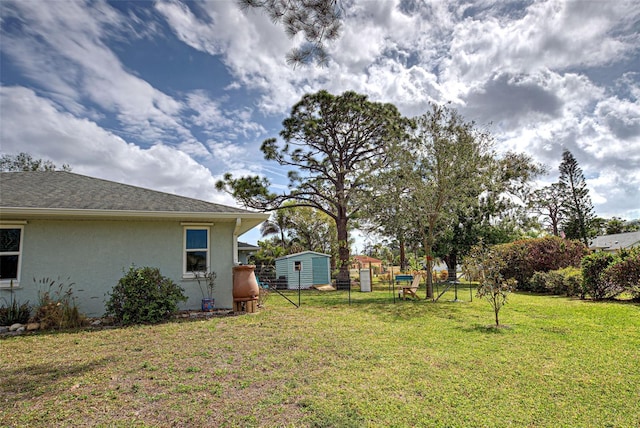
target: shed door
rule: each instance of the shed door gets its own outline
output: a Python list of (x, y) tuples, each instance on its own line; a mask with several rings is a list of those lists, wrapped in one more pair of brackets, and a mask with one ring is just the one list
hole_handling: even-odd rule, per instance
[(329, 284), (330, 282), (328, 264), (327, 266), (328, 260), (326, 257), (314, 257), (312, 259), (313, 285), (325, 284)]

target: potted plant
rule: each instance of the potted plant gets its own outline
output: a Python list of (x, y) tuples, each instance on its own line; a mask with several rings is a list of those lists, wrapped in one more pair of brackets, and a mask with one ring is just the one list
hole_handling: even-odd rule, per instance
[(213, 297), (213, 293), (215, 289), (215, 281), (217, 276), (215, 272), (211, 271), (197, 271), (193, 272), (194, 276), (197, 281), (202, 294), (202, 301), (201, 308), (203, 312), (208, 312), (213, 310), (215, 301)]

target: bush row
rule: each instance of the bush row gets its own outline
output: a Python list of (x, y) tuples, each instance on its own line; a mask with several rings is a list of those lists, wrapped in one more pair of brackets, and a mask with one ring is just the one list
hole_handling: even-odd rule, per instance
[(568, 241), (555, 236), (521, 241), (495, 246), (496, 253), (506, 262), (501, 272), (505, 278), (513, 278), (517, 280), (517, 289), (523, 291), (558, 294), (583, 298), (588, 296), (595, 300), (609, 299), (626, 292), (636, 299), (640, 299), (640, 247), (615, 253), (599, 252), (589, 253), (582, 243), (575, 241)]
[[(148, 267), (137, 268), (132, 265), (113, 289), (106, 304), (106, 315), (113, 317), (115, 322), (125, 325), (145, 323), (156, 323), (170, 318), (178, 309), (178, 303), (187, 299), (182, 288), (175, 284), (172, 280), (161, 275), (159, 269)], [(26, 302), (22, 303), (15, 299), (13, 289), (11, 290), (10, 301), (0, 302), (0, 326), (6, 326), (15, 324), (38, 323), (40, 329), (58, 328), (63, 329), (82, 327), (88, 319), (79, 312), (72, 290), (73, 283), (67, 284), (61, 281), (45, 278), (36, 282), (39, 287), (39, 303), (33, 306)]]
[(583, 244), (578, 241), (567, 240), (554, 236), (540, 238), (521, 240), (506, 244), (497, 245), (495, 249), (497, 253), (506, 263), (502, 273), (505, 278), (514, 278), (517, 282), (517, 289), (524, 291), (543, 291), (533, 289), (537, 287), (530, 282), (536, 272), (547, 272), (572, 266), (576, 267), (580, 265), (580, 261), (586, 255), (587, 250)]
[(539, 293), (549, 293), (558, 295), (575, 296), (581, 295), (583, 290), (582, 283), (582, 273), (580, 269), (576, 267), (570, 266), (565, 268), (546, 272), (535, 272), (530, 281), (531, 287), (531, 291)]
[(59, 328), (63, 329), (80, 327), (85, 324), (86, 318), (78, 309), (73, 295), (72, 288), (74, 284), (48, 278), (44, 278), (34, 282), (39, 289), (37, 305), (30, 305), (28, 301), (21, 303), (14, 297), (13, 286), (10, 292), (10, 301), (0, 307), (0, 326), (9, 326), (15, 324), (37, 323), (39, 329), (46, 329)]

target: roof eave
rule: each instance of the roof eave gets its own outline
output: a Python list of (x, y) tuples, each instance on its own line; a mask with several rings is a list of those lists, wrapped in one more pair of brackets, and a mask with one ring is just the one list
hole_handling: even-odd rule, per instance
[(152, 211), (118, 210), (73, 209), (59, 208), (35, 208), (13, 207), (0, 207), (0, 220), (35, 219), (111, 219), (122, 220), (137, 219), (160, 220), (209, 221), (215, 220), (229, 222), (241, 219), (240, 233), (244, 233), (269, 218), (269, 214), (256, 212), (195, 212), (173, 211)]

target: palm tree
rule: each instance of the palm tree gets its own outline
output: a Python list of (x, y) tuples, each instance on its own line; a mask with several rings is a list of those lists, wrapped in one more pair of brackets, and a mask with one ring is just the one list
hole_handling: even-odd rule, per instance
[(263, 222), (260, 228), (261, 235), (264, 237), (270, 235), (279, 235), (280, 239), (280, 244), (283, 249), (287, 249), (286, 230), (290, 228), (290, 223), (287, 212), (284, 210), (279, 210), (271, 214), (270, 219)]

